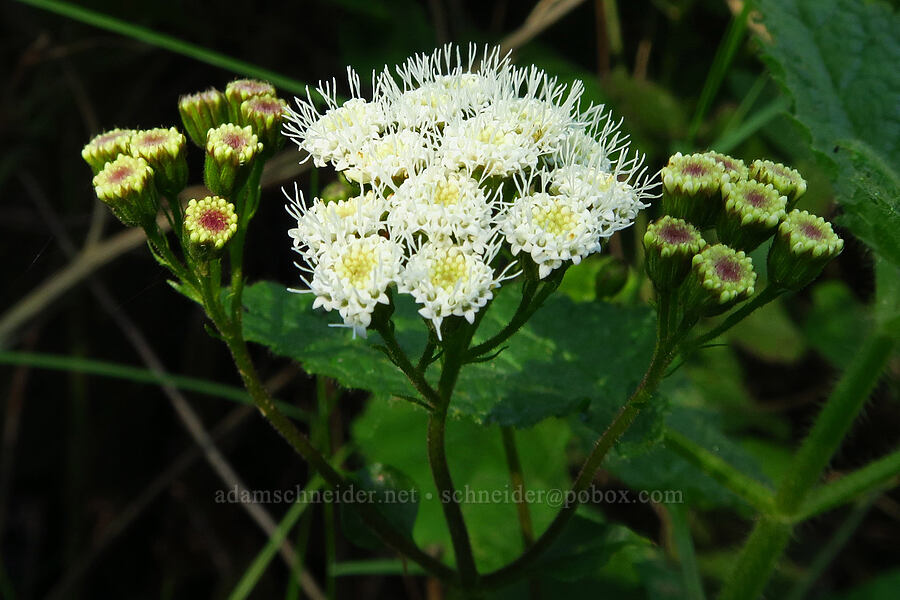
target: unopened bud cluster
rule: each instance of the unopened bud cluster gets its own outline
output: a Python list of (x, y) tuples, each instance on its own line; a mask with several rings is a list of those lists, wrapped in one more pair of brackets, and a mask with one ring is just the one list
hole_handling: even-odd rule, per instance
[[(827, 263), (840, 253), (843, 243), (824, 220), (808, 213), (791, 210), (808, 186), (798, 171), (768, 160), (755, 160), (749, 167), (741, 160), (715, 152), (688, 155), (674, 154), (661, 172), (663, 187), (662, 208), (665, 216), (649, 226), (644, 238), (647, 271), (658, 292), (671, 293), (678, 288), (683, 311), (705, 315), (717, 314), (753, 294), (756, 277), (751, 260), (746, 254), (774, 236), (768, 259), (769, 283), (779, 289), (798, 290), (812, 281)], [(713, 230), (718, 243), (709, 247), (701, 236), (701, 231)]]
[[(244, 183), (255, 161), (270, 157), (282, 144), (281, 128), (286, 105), (270, 83), (248, 79), (229, 82), (224, 92), (213, 88), (180, 97), (178, 107), (186, 135), (174, 127), (141, 130), (113, 129), (95, 137), (82, 149), (82, 156), (94, 172), (94, 185), (97, 195), (125, 225), (156, 229), (155, 221), (161, 207), (160, 196), (168, 198), (167, 215), (181, 237), (186, 253), (198, 258), (213, 257), (235, 233), (239, 222), (234, 205), (229, 201)], [(187, 138), (206, 151), (203, 180), (215, 196), (190, 201), (183, 212), (177, 198), (188, 182)]]

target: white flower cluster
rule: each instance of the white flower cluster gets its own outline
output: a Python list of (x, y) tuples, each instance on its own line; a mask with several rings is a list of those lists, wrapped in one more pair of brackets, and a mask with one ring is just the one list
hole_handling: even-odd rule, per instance
[(412, 295), (425, 318), (431, 320), (439, 337), (442, 320), (455, 314), (472, 322), (516, 265), (500, 249), (533, 262), (541, 279), (567, 262), (576, 263), (600, 249), (603, 239), (630, 225), (652, 194), (641, 154), (629, 154), (627, 139), (600, 105), (581, 109), (582, 82), (566, 86), (536, 67), (516, 68), (496, 49), (470, 47), (466, 58), (458, 47), (448, 45), (429, 54), (416, 55), (394, 69), (372, 74), (373, 99), (362, 98), (359, 75), (348, 69), (351, 99), (339, 103), (335, 80), (316, 89), (326, 104), (321, 113), (309, 92), (289, 110), (284, 132), (320, 167), (330, 165), (356, 186), (357, 195), (341, 201), (306, 203), (296, 188), (287, 208), (298, 224), (289, 233), (303, 259), (304, 281), (316, 298), (315, 305), (339, 311), (346, 326), (364, 336), (377, 303), (388, 303), (387, 288)]

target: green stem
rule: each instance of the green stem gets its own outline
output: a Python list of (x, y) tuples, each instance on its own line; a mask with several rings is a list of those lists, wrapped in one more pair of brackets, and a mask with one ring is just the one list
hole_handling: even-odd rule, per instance
[(391, 360), (404, 373), (427, 404), (432, 409), (440, 403), (438, 392), (429, 384), (424, 375), (424, 370), (415, 368), (410, 360), (398, 343), (389, 319), (379, 320), (373, 319), (372, 326), (382, 337)]
[(760, 518), (740, 553), (736, 561), (737, 568), (733, 569), (719, 595), (719, 600), (755, 600), (760, 597), (781, 555), (789, 542), (792, 526), (788, 520), (772, 515), (765, 515)]
[(147, 238), (152, 250), (155, 254), (163, 259), (167, 266), (177, 278), (185, 284), (197, 289), (197, 279), (188, 270), (181, 261), (177, 258), (172, 250), (165, 233), (159, 229), (158, 223), (155, 222), (144, 228)]
[[(533, 279), (526, 278), (523, 288), (523, 294), (516, 311), (508, 324), (499, 332), (488, 340), (469, 349), (466, 354), (466, 362), (471, 362), (497, 348), (520, 329), (558, 288), (568, 267), (562, 266), (554, 271), (546, 280), (539, 282)], [(483, 312), (479, 311), (479, 318)]]
[[(228, 347), (243, 382), (259, 411), (285, 440), (291, 445), (330, 486), (337, 488), (349, 485), (348, 481), (334, 468), (312, 443), (277, 407), (262, 384), (257, 374), (239, 326), (225, 317), (220, 297), (214, 297), (207, 294), (203, 297), (207, 312)], [(360, 503), (354, 505), (370, 528), (390, 547), (418, 564), (435, 577), (450, 582), (457, 581), (457, 574), (438, 560), (422, 551), (411, 538), (396, 530), (374, 505)], [(210, 286), (205, 286), (207, 293)]]
[(778, 560), (788, 543), (796, 513), (810, 490), (819, 478), (868, 398), (891, 354), (896, 340), (881, 332), (877, 332), (868, 338), (847, 368), (818, 417), (812, 429), (796, 454), (776, 493), (775, 512), (763, 516), (753, 530), (720, 594), (721, 600), (748, 600), (757, 598), (762, 594)]
[(874, 489), (887, 485), (888, 480), (900, 475), (900, 448), (886, 456), (876, 460), (862, 468), (816, 489), (810, 493), (808, 498), (801, 506), (796, 516), (798, 521), (806, 520), (851, 501), (863, 494)]
[(736, 325), (756, 310), (778, 298), (786, 290), (769, 285), (762, 291), (729, 315), (726, 319), (715, 328), (691, 341), (688, 347), (689, 351), (700, 347), (712, 340), (718, 337)]
[(580, 493), (587, 489), (593, 480), (595, 474), (606, 455), (616, 442), (630, 426), (644, 405), (650, 401), (672, 359), (671, 344), (658, 342), (649, 366), (639, 386), (619, 411), (604, 433), (598, 438), (593, 449), (583, 465), (567, 497), (568, 500), (545, 531), (528, 550), (510, 564), (484, 576), (482, 580), (485, 586), (496, 587), (516, 580), (523, 576), (541, 554), (548, 549), (561, 533), (578, 506), (577, 499)]
[[(224, 55), (201, 46), (193, 44), (105, 14), (81, 7), (73, 3), (50, 0), (18, 0), (22, 3), (53, 12), (62, 16), (141, 41), (235, 73), (268, 81), (277, 87), (301, 95), (306, 93), (307, 84), (241, 60)], [(314, 98), (319, 98), (317, 93)]]
[(893, 338), (884, 334), (875, 334), (869, 338), (850, 364), (829, 398), (808, 435), (793, 459), (791, 467), (781, 484), (776, 497), (779, 507), (787, 514), (793, 514), (805, 498), (807, 492), (818, 480), (869, 397), (887, 363), (895, 343)]
[(772, 513), (774, 507), (774, 497), (772, 491), (762, 484), (738, 470), (720, 457), (710, 452), (687, 437), (671, 429), (666, 429), (664, 434), (666, 445), (734, 493), (746, 501), (758, 511), (764, 514)]
[(672, 299), (673, 293), (664, 291), (658, 293), (657, 300), (657, 311), (658, 315), (657, 324), (657, 340), (667, 340), (670, 332), (670, 326), (672, 307)]
[(516, 507), (524, 546), (527, 550), (534, 542), (534, 536), (532, 520), (528, 504), (525, 498), (525, 482), (516, 444), (514, 427), (504, 426), (501, 430), (503, 444), (511, 481), (516, 499)]
[(537, 308), (531, 309), (532, 303), (539, 284), (534, 281), (526, 279), (523, 288), (522, 296), (519, 304), (509, 323), (499, 332), (486, 341), (471, 348), (468, 352), (468, 358), (474, 359), (493, 350), (519, 330), (528, 318)]
[(742, 40), (747, 24), (747, 18), (753, 4), (753, 0), (745, 0), (742, 12), (733, 18), (717, 51), (699, 99), (696, 111), (690, 123), (688, 135), (688, 142), (692, 144), (703, 120), (724, 79), (730, 64)]
[(229, 261), (231, 272), (231, 317), (240, 325), (242, 318), (242, 296), (244, 284), (243, 275), (243, 259), (244, 249), (249, 222), (252, 218), (258, 205), (261, 192), (260, 181), (264, 163), (262, 159), (257, 159), (252, 165), (246, 181), (236, 193), (236, 209), (238, 213), (238, 228), (229, 244)]
[[(326, 378), (319, 374), (316, 378), (316, 390), (318, 413), (319, 418), (316, 424), (316, 431), (313, 437), (322, 453), (330, 457), (332, 453), (332, 444), (330, 426), (331, 408)], [(336, 546), (334, 506), (326, 503), (323, 507), (324, 527), (325, 573), (326, 581), (326, 596), (331, 600), (336, 599), (336, 580), (334, 574), (334, 566), (336, 562)]]
[(445, 443), (445, 435), (447, 412), (454, 388), (475, 328), (465, 324), (444, 339), (444, 360), (438, 387), (438, 403), (429, 417), (427, 443), (429, 464), (438, 493), (438, 497), (447, 523), (463, 588), (470, 589), (475, 587), (478, 576), (468, 532), (447, 462)]
[(682, 504), (671, 504), (667, 506), (671, 522), (674, 539), (678, 555), (678, 559), (681, 564), (684, 584), (685, 598), (692, 600), (701, 600), (705, 598), (703, 587), (697, 563), (695, 550), (685, 508)]
[(827, 543), (817, 554), (802, 580), (797, 582), (787, 597), (787, 600), (803, 600), (828, 567), (859, 527), (872, 505), (879, 495), (878, 491), (872, 492), (866, 497), (860, 500)]

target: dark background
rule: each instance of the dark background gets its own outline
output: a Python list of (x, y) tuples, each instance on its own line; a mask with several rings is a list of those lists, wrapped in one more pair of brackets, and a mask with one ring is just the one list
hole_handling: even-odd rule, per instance
[[(57, 589), (65, 597), (222, 597), (229, 591), (266, 539), (240, 506), (214, 504), (214, 493), (225, 486), (201, 458), (169, 480), (157, 495), (149, 495), (150, 484), (194, 445), (158, 387), (115, 379), (0, 365), (3, 428), (0, 500), (1, 597), (45, 597), (100, 539), (109, 545), (85, 563), (83, 576)], [(106, 128), (178, 125), (177, 96), (228, 82), (235, 74), (16, 2), (0, 6), (3, 26), (0, 41), (0, 249), (3, 259), (0, 312), (4, 312), (69, 264), (57, 231), (62, 228), (80, 248), (90, 227), (95, 203), (89, 167), (79, 158), (82, 145)], [(373, 1), (301, 2), (85, 2), (80, 4), (310, 83), (342, 74), (347, 63), (364, 73), (447, 41), (497, 42), (524, 23), (533, 3), (510, 0)], [(639, 0), (619, 2), (623, 52), (598, 51), (597, 2), (586, 1), (523, 48), (520, 62), (532, 60), (588, 80), (590, 92), (629, 120), (627, 126), (655, 172), (674, 149), (688, 148), (687, 125), (731, 14), (723, 0)], [(109, 290), (119, 311), (131, 318), (170, 372), (240, 385), (224, 346), (206, 335), (202, 314), (166, 285), (166, 274), (141, 246), (98, 270), (93, 277)], [(139, 355), (83, 282), (22, 325), (2, 347), (142, 365)], [(826, 362), (813, 352), (786, 366), (738, 349), (747, 387), (763, 409), (779, 413), (799, 440), (835, 376)], [(262, 420), (252, 413), (218, 443), (249, 488), (288, 488), (307, 479), (305, 467)], [(900, 525), (897, 493), (884, 496), (831, 567), (818, 592), (849, 588), (881, 570), (900, 565), (896, 548)], [(297, 281), (285, 232), (290, 225), (277, 185), (267, 188), (249, 237), (246, 269), (249, 280), (270, 279), (290, 285)], [(893, 449), (900, 420), (894, 389), (882, 385), (866, 415), (845, 444), (834, 467), (853, 467)], [(834, 209), (828, 185), (786, 120), (778, 119), (733, 150), (738, 157), (768, 156), (807, 168), (816, 206), (827, 217)], [(745, 42), (696, 138), (698, 149), (714, 138), (763, 67), (752, 41)], [(863, 247), (849, 238), (846, 252), (825, 276), (846, 282), (862, 302), (872, 297), (872, 272)], [(407, 593), (399, 577), (339, 578), (339, 598), (398, 597)], [(801, 527), (802, 543), (792, 548), (791, 557), (804, 565), (843, 517), (831, 513)], [(618, 507), (612, 515), (661, 543), (659, 523), (649, 508)], [(301, 372), (292, 372), (279, 397), (306, 408), (314, 402), (313, 381)], [(210, 429), (235, 407), (203, 395), (187, 394), (192, 405)], [(721, 530), (709, 544), (738, 544), (748, 525), (729, 514), (707, 515)], [(288, 573), (277, 558), (259, 583), (255, 597), (281, 597)], [(332, 427), (338, 442), (365, 399), (360, 394), (344, 393)], [(312, 521), (307, 567), (320, 579), (323, 541), (318, 514)], [(137, 497), (148, 501), (130, 525), (107, 541), (108, 528)], [(283, 375), (286, 362), (258, 351), (263, 376)], [(339, 559), (373, 556), (339, 539)], [(199, 182), (201, 152), (192, 146), (192, 182)], [(796, 317), (809, 307), (802, 293), (788, 308)], [(106, 217), (104, 237), (122, 232), (121, 224)], [(770, 83), (762, 96), (778, 94)], [(270, 506), (277, 519), (285, 507)]]

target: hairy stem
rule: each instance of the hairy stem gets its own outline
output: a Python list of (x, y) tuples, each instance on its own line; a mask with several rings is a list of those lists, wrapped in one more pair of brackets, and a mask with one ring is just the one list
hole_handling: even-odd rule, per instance
[(690, 349), (695, 349), (713, 340), (726, 332), (743, 320), (753, 312), (765, 305), (773, 301), (783, 294), (786, 290), (769, 285), (762, 291), (729, 315), (723, 322), (713, 329), (690, 342)]
[(796, 514), (809, 491), (818, 480), (874, 388), (894, 348), (895, 339), (879, 331), (869, 337), (847, 368), (818, 417), (812, 429), (796, 454), (775, 496), (775, 510), (761, 518), (753, 530), (719, 596), (723, 600), (752, 600), (762, 595), (779, 558), (787, 546)]
[(671, 429), (666, 429), (665, 434), (665, 444), (737, 495), (746, 501), (758, 511), (765, 514), (772, 512), (774, 505), (774, 499), (772, 491), (764, 485), (740, 471), (718, 456), (707, 450), (687, 437)]
[(889, 480), (900, 475), (900, 448), (893, 452), (869, 464), (830, 483), (823, 485), (810, 493), (807, 500), (801, 505), (796, 516), (797, 520), (805, 520), (849, 502), (870, 491), (890, 484)]
[(450, 472), (446, 456), (445, 435), (447, 412), (463, 361), (475, 328), (464, 325), (447, 337), (444, 342), (444, 360), (438, 387), (439, 402), (429, 417), (427, 441), (429, 463), (438, 492), (438, 496), (450, 533), (462, 585), (470, 589), (475, 587), (478, 576), (470, 539)]
[(598, 438), (593, 449), (583, 465), (567, 497), (567, 501), (546, 530), (525, 553), (508, 565), (484, 576), (483, 581), (485, 586), (496, 587), (516, 580), (523, 576), (539, 556), (548, 549), (561, 533), (578, 506), (577, 497), (589, 487), (598, 468), (609, 451), (630, 426), (644, 405), (648, 403), (663, 377), (672, 357), (671, 344), (658, 342), (649, 366), (639, 386), (619, 411), (604, 433)]
[(515, 429), (505, 425), (501, 430), (502, 439), (511, 482), (516, 496), (516, 505), (523, 542), (526, 549), (534, 543), (534, 534), (530, 511), (525, 496), (525, 486), (523, 472), (519, 458), (515, 437)]
[[(285, 440), (291, 445), (330, 486), (337, 488), (348, 485), (347, 480), (336, 470), (303, 433), (279, 410), (259, 379), (242, 334), (240, 326), (227, 318), (220, 298), (210, 295), (208, 285), (204, 299), (207, 312), (227, 345), (244, 384), (259, 411)], [(438, 560), (422, 551), (413, 540), (396, 530), (374, 505), (361, 503), (354, 505), (366, 523), (387, 545), (416, 563), (433, 576), (454, 583), (458, 574)]]

